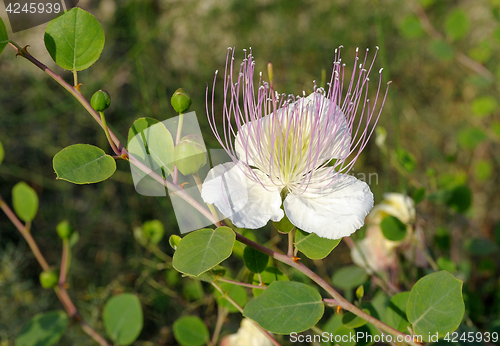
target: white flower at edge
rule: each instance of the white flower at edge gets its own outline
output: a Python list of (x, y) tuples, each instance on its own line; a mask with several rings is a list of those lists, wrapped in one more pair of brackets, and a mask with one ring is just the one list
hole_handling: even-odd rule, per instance
[[(366, 269), (367, 273), (379, 272), (396, 265), (396, 248), (403, 246), (407, 243), (410, 244), (414, 237), (413, 229), (411, 225), (415, 218), (415, 208), (413, 200), (409, 197), (398, 193), (388, 193), (384, 195), (384, 200), (373, 208), (367, 218), (367, 229), (365, 238), (358, 242), (351, 250), (351, 256), (355, 264)], [(397, 218), (402, 222), (407, 224), (407, 234), (406, 238), (400, 241), (392, 241), (385, 238), (381, 229), (380, 224), (385, 217), (390, 215)]]
[(224, 337), (219, 346), (273, 346), (272, 342), (258, 329), (250, 319), (244, 318), (241, 323), (241, 325), (236, 334), (232, 334)]
[(381, 74), (375, 102), (371, 103), (367, 96), (370, 72), (374, 61), (367, 65), (367, 53), (361, 64), (356, 52), (356, 61), (351, 81), (347, 88), (345, 97), (342, 96), (345, 64), (341, 64), (339, 48), (336, 55), (328, 91), (315, 87), (315, 91), (307, 97), (301, 97), (275, 93), (271, 86), (259, 78), (258, 89), (254, 90), (253, 72), (255, 63), (251, 52), (246, 54), (239, 70), (237, 81), (233, 80), (234, 51), (231, 57), (229, 50), (224, 81), (225, 98), (223, 113), (222, 134), (217, 131), (212, 99), (212, 112), (209, 119), (214, 134), (233, 161), (212, 168), (203, 184), (201, 196), (206, 203), (213, 204), (237, 226), (252, 229), (263, 227), (269, 220), (280, 221), (285, 214), (293, 225), (307, 232), (313, 232), (324, 238), (335, 239), (350, 235), (363, 225), (365, 217), (373, 207), (373, 196), (367, 184), (347, 174), (365, 146), (373, 130), (367, 126), (372, 121), (376, 123), (382, 110), (375, 111), (381, 82)]

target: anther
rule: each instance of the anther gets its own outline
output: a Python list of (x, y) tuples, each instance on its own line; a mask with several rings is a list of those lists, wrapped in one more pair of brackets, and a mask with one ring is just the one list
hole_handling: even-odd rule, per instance
[(382, 67), (379, 71), (379, 74), (382, 73), (383, 69)]

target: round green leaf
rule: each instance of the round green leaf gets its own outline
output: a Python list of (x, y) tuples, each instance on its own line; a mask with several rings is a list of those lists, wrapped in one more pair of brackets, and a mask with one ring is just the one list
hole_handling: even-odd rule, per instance
[(6, 28), (4, 23), (2, 19), (0, 17), (0, 54), (2, 53), (8, 43), (9, 40)]
[(485, 181), (489, 179), (493, 173), (493, 167), (492, 163), (488, 160), (479, 160), (474, 163), (473, 168), (474, 166), (474, 174), (477, 179), (481, 181)]
[(474, 114), (479, 117), (482, 117), (490, 115), (498, 108), (498, 104), (497, 99), (491, 96), (482, 96), (477, 98), (473, 101), (471, 105), (471, 109), (473, 113)]
[(451, 273), (455, 272), (457, 269), (457, 267), (454, 261), (447, 257), (441, 256), (436, 261), (436, 263), (441, 270), (445, 270)]
[(13, 187), (12, 192), (12, 201), (14, 210), (20, 219), (26, 222), (33, 220), (38, 210), (39, 202), (38, 197), (35, 191), (29, 186), (24, 182), (19, 182)]
[(302, 283), (290, 281), (275, 281), (260, 295), (246, 304), (243, 315), (255, 321), (263, 328), (273, 333), (280, 334), (289, 334), (293, 332), (302, 332), (316, 325), (324, 313), (324, 306), (321, 295), (317, 291), (311, 287)]
[(52, 312), (41, 313), (34, 316), (22, 329), (15, 341), (15, 346), (29, 346), (38, 345), (49, 346), (57, 344), (57, 343), (65, 331), (68, 323), (68, 317), (66, 313), (62, 311), (50, 311)]
[(87, 68), (97, 61), (103, 49), (105, 40), (104, 33), (100, 24), (94, 16), (78, 7), (76, 7), (57, 17), (50, 22), (46, 29), (44, 39), (46, 48), (54, 61), (61, 67), (67, 70), (72, 70), (79, 71)]
[(396, 329), (402, 332), (409, 332), (407, 327), (411, 325), (410, 324), (407, 319), (406, 314), (407, 302), (411, 292), (403, 292), (397, 294), (391, 298), (386, 310), (385, 317), (386, 323)]
[(478, 256), (487, 256), (492, 255), (496, 253), (500, 250), (496, 243), (485, 238), (474, 238), (466, 240), (465, 244), (465, 248), (473, 255)]
[(445, 29), (447, 36), (453, 40), (457, 40), (465, 36), (469, 29), (469, 21), (467, 15), (462, 9), (456, 9), (451, 12), (448, 15), (445, 22)]
[(368, 278), (368, 276), (363, 268), (358, 267), (354, 265), (343, 267), (334, 273), (332, 277), (332, 281), (333, 285), (342, 289), (346, 290), (356, 288), (364, 283)]
[(152, 244), (156, 245), (160, 242), (164, 235), (164, 227), (160, 220), (151, 220), (143, 223), (142, 228), (142, 232), (144, 237), (149, 240)]
[(85, 184), (96, 183), (107, 179), (116, 171), (116, 164), (114, 159), (99, 148), (88, 144), (74, 144), (62, 150), (54, 156), (53, 163), (53, 167), (57, 175), (57, 179), (65, 180), (77, 184)]
[(423, 336), (424, 341), (429, 342), (429, 335), (435, 335), (437, 332), (440, 338), (445, 336), (447, 332), (452, 332), (457, 329), (461, 322), (465, 311), (465, 307), (462, 295), (462, 282), (446, 271), (441, 271), (426, 276), (420, 279), (412, 288), (408, 300), (406, 313), (409, 321), (413, 326), (414, 334)]
[(440, 59), (444, 61), (449, 61), (453, 60), (454, 56), (454, 48), (451, 46), (446, 42), (442, 40), (434, 40), (430, 42), (430, 49), (433, 54)]
[(412, 197), (414, 201), (415, 205), (417, 205), (425, 199), (426, 195), (426, 189), (423, 187), (417, 189), (413, 192)]
[(171, 134), (163, 123), (151, 118), (141, 118), (136, 120), (129, 130), (128, 139), (128, 152), (154, 171), (160, 168), (164, 169), (164, 175), (168, 175), (173, 171), (174, 163), (174, 142)]
[(386, 239), (393, 241), (398, 241), (403, 240), (406, 236), (406, 225), (397, 218), (391, 215), (389, 215), (384, 218), (380, 224), (381, 229), (383, 234)]
[(173, 325), (174, 336), (178, 343), (182, 346), (200, 346), (204, 345), (208, 342), (209, 338), (209, 332), (207, 327), (199, 317), (195, 316), (185, 316), (187, 317), (182, 317), (176, 320)]
[(269, 256), (249, 246), (246, 246), (243, 254), (243, 258), (245, 265), (248, 269), (254, 273), (259, 273), (263, 272), (266, 268), (268, 264), (269, 260)]
[(130, 128), (128, 134), (128, 139), (127, 143), (131, 143), (129, 142), (137, 135), (141, 133), (149, 127), (159, 123), (159, 121), (153, 118), (148, 118), (144, 117), (146, 118), (140, 118), (134, 121), (133, 125)]
[(275, 228), (281, 233), (289, 233), (295, 226), (291, 223), (286, 215), (286, 213), (281, 220), (277, 222), (273, 221), (272, 222)]
[(225, 296), (228, 296), (234, 300), (240, 307), (244, 307), (248, 300), (248, 296), (246, 290), (241, 286), (240, 286), (225, 282), (221, 282), (219, 285), (225, 294), (224, 297), (217, 289), (214, 293), (218, 304), (222, 307), (226, 308), (230, 312), (236, 313), (240, 311), (236, 307), (225, 298)]
[(130, 345), (138, 338), (143, 326), (143, 313), (139, 299), (133, 294), (126, 293), (116, 296), (115, 296), (108, 300), (104, 307), (103, 314), (103, 321), (106, 332), (111, 339), (116, 343), (120, 345)]
[(481, 129), (473, 127), (468, 127), (459, 131), (458, 136), (458, 143), (463, 147), (467, 149), (474, 149), (478, 145), (484, 140), (487, 139), (486, 135)]
[(468, 210), (471, 204), (472, 200), (472, 193), (468, 186), (464, 185), (460, 185), (453, 188), (446, 201), (447, 205), (452, 208), (459, 213), (463, 213)]
[(396, 151), (396, 155), (399, 162), (403, 168), (407, 171), (411, 173), (412, 172), (416, 169), (417, 162), (413, 154), (412, 154), (401, 147), (398, 147)]
[[(254, 274), (252, 284), (256, 285), (260, 285), (260, 281), (261, 279), (264, 286), (269, 286), (272, 282), (279, 281), (289, 281), (289, 279), (279, 268), (275, 267), (267, 267), (262, 273), (258, 274)], [(254, 288), (252, 289), (254, 297), (259, 296), (263, 291), (262, 289)], [(258, 279), (260, 275), (260, 280)]]
[(420, 21), (416, 15), (409, 15), (405, 17), (401, 23), (400, 28), (401, 33), (404, 37), (409, 38), (418, 38), (422, 36), (425, 32), (420, 22)]
[(190, 233), (183, 238), (178, 245), (173, 257), (173, 267), (180, 272), (188, 275), (197, 276), (215, 266), (228, 258), (231, 254), (233, 246), (235, 242), (235, 233), (231, 228), (224, 226), (214, 230), (210, 229), (203, 229), (196, 231)]
[(334, 248), (340, 243), (341, 239), (337, 239), (333, 240), (320, 237), (314, 233), (308, 233), (304, 231), (297, 229), (295, 236), (295, 246), (306, 256), (311, 259), (322, 259), (329, 255)]

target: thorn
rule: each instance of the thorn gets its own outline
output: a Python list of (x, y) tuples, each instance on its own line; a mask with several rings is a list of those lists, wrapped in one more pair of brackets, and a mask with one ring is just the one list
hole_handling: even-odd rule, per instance
[(84, 86), (82, 85), (84, 84), (80, 83), (76, 85), (75, 88), (77, 91), (81, 93), (80, 86)]
[[(185, 183), (180, 184), (180, 186), (183, 190), (184, 188), (184, 186), (188, 184), (189, 184), (189, 182), (185, 182)], [(174, 195), (175, 191), (174, 191), (170, 194)]]
[(293, 256), (292, 259), (295, 263), (298, 263), (301, 259), (299, 257)]
[(340, 313), (342, 309), (341, 306), (337, 306), (337, 314), (339, 314)]

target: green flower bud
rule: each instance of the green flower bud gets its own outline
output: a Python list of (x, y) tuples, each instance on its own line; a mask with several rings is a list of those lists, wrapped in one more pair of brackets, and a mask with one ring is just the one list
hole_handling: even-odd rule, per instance
[(205, 147), (202, 138), (197, 135), (187, 135), (180, 140), (178, 144), (174, 149), (175, 164), (181, 173), (186, 176), (196, 173), (207, 163), (207, 157)]
[(67, 239), (70, 237), (74, 230), (67, 220), (63, 221), (56, 226), (56, 230), (58, 234), (61, 239)]
[(51, 270), (47, 271), (44, 271), (40, 274), (39, 279), (42, 287), (48, 289), (53, 288), (58, 282), (59, 278), (55, 271)]
[(95, 92), (91, 99), (91, 105), (93, 109), (99, 112), (101, 112), (109, 108), (111, 102), (109, 94), (105, 91), (104, 90), (100, 90), (96, 92)]
[(178, 245), (182, 239), (180, 236), (176, 235), (171, 235), (169, 239), (169, 243), (171, 247), (175, 250), (176, 250)]
[(365, 286), (361, 285), (357, 288), (356, 293), (356, 298), (357, 296), (358, 300), (361, 300), (363, 298), (364, 294), (364, 287)]
[(184, 89), (180, 88), (174, 92), (174, 93), (171, 98), (171, 104), (175, 111), (179, 113), (184, 113), (188, 110), (192, 103), (191, 99), (189, 95)]

